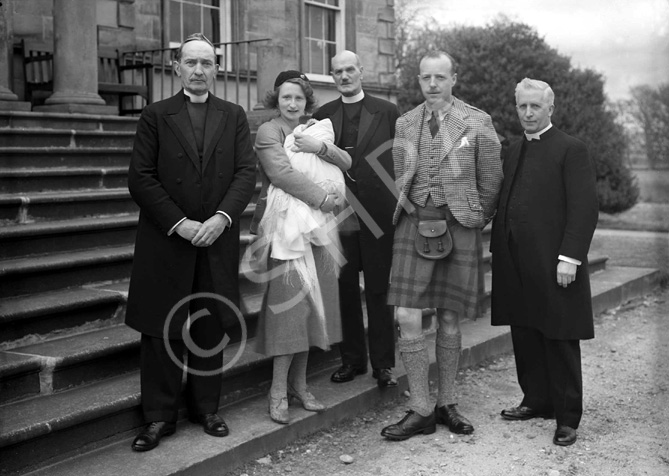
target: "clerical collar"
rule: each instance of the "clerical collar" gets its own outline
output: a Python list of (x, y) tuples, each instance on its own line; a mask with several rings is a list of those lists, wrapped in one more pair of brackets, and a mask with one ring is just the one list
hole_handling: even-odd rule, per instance
[(184, 89), (184, 93), (190, 101), (192, 103), (203, 103), (207, 102), (209, 93), (208, 91), (206, 94), (200, 96), (196, 95), (193, 94)]
[(549, 123), (548, 126), (543, 129), (542, 130), (535, 133), (529, 133), (525, 132), (526, 139), (530, 141), (533, 140), (540, 140), (540, 136), (547, 131), (552, 127), (552, 123)]
[(364, 96), (364, 91), (361, 90), (359, 93), (353, 96), (343, 96), (342, 94), (341, 98), (342, 102), (346, 104), (350, 104), (358, 102), (363, 100)]
[(450, 101), (452, 102), (446, 104), (440, 108), (436, 110), (432, 110), (426, 103), (426, 108), (427, 112), (426, 116), (429, 118), (432, 114), (432, 112), (435, 112), (439, 120), (443, 121), (445, 117), (449, 114), (453, 105), (454, 101)]

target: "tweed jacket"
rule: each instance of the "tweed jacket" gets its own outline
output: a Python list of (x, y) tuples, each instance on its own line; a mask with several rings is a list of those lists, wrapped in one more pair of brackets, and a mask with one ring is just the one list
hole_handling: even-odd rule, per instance
[[(455, 98), (448, 118), (445, 123), (446, 130), (439, 154), (442, 158), (439, 168), (439, 180), (445, 184), (447, 205), (458, 222), (466, 228), (483, 228), (494, 216), (499, 192), (503, 178), (500, 154), (501, 146), (489, 115), (478, 109)], [(396, 225), (403, 209), (410, 213), (413, 209), (409, 196), (412, 182), (418, 168), (419, 155), (418, 146), (422, 119), (427, 112), (425, 102), (399, 118), (396, 124), (396, 135), (393, 147), (393, 155), (396, 184), (399, 196), (392, 222)]]

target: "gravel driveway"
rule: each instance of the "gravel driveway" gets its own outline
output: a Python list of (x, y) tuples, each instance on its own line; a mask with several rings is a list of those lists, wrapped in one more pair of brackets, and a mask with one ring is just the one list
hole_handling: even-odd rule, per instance
[[(405, 397), (378, 407), (327, 430), (303, 439), (226, 475), (244, 475), (365, 476), (369, 475), (396, 476), (457, 475), (470, 476), (557, 476), (561, 475), (610, 476), (669, 475), (669, 321), (668, 311), (669, 290), (662, 290), (596, 317), (596, 339), (582, 343), (585, 403), (585, 411), (576, 445), (561, 448), (552, 444), (555, 422), (550, 420), (534, 420), (523, 422), (509, 422), (501, 419), (499, 413), (502, 408), (518, 404), (521, 397), (516, 381), (513, 356), (507, 355), (459, 374), (459, 399), (462, 412), (471, 419), (476, 429), (472, 436), (455, 436), (441, 425), (434, 435), (414, 437), (403, 442), (388, 442), (379, 435), (381, 428), (401, 418), (407, 401)], [(352, 463), (343, 463), (342, 456), (351, 457)]]

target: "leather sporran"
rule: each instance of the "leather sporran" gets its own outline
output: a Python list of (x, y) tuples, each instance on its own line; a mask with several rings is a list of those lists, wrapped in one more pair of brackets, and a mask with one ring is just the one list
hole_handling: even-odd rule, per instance
[(426, 259), (435, 260), (442, 259), (448, 256), (452, 250), (453, 246), (453, 241), (446, 220), (419, 220), (417, 226), (417, 232), (415, 238), (415, 249), (420, 256)]

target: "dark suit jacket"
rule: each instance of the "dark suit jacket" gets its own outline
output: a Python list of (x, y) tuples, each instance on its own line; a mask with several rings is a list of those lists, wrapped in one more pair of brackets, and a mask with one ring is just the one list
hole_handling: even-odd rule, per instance
[[(183, 90), (172, 97), (147, 106), (140, 117), (130, 164), (128, 182), (130, 193), (140, 208), (140, 212), (125, 323), (134, 329), (155, 337), (162, 337), (164, 323), (174, 305), (192, 292), (196, 258), (198, 249), (175, 233), (168, 237), (169, 230), (183, 218), (204, 222), (218, 211), (226, 212), (232, 219), (232, 225), (206, 251), (216, 292), (238, 305), (239, 300), (238, 281), (240, 218), (254, 191), (256, 159), (252, 147), (247, 119), (241, 107), (210, 95), (207, 113), (203, 159), (200, 163), (184, 95)], [(169, 337), (180, 338), (182, 324), (186, 318), (188, 308), (186, 304), (174, 316)]]
[[(598, 218), (598, 207), (594, 168), (584, 143), (553, 127), (540, 136), (541, 159), (524, 163), (525, 195), (520, 204), (521, 216), (513, 235), (518, 245), (520, 266), (517, 270), (511, 259), (506, 222), (508, 200), (515, 179), (524, 139), (512, 144), (507, 151), (503, 165), (504, 180), (491, 237), (492, 265), (492, 325), (513, 325), (535, 328), (551, 339), (586, 339), (594, 336), (587, 255)], [(575, 282), (563, 288), (557, 284), (558, 255), (580, 260)]]
[[(357, 144), (352, 159), (352, 166), (345, 176), (347, 187), (352, 187), (354, 178), (357, 192), (354, 196), (346, 196), (357, 214), (360, 225), (361, 258), (367, 285), (372, 292), (383, 292), (387, 290), (392, 254), (393, 229), (392, 216), (396, 200), (394, 193), (394, 179), (392, 149), (396, 121), (399, 116), (399, 111), (393, 103), (365, 94), (361, 114)], [(343, 128), (344, 114), (341, 97), (324, 105), (312, 116), (319, 120), (328, 118), (332, 121), (335, 132), (335, 144), (339, 146)]]

